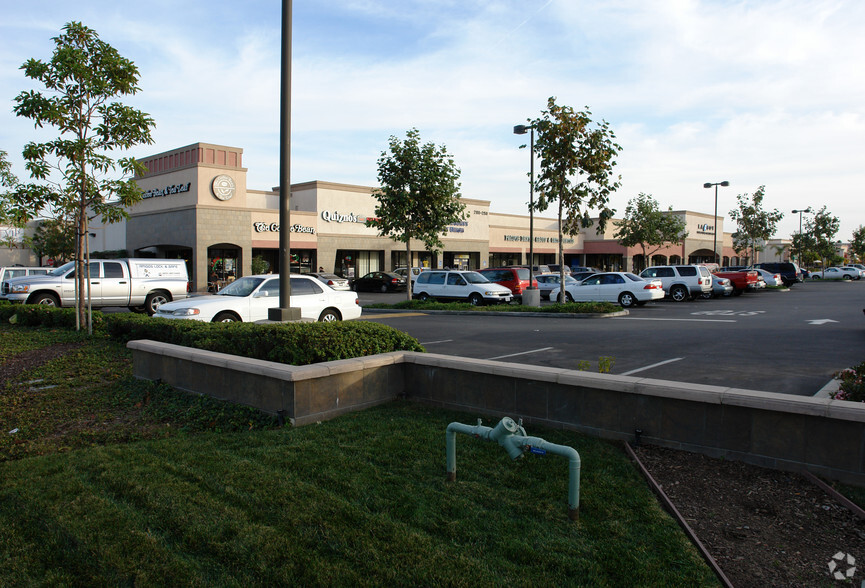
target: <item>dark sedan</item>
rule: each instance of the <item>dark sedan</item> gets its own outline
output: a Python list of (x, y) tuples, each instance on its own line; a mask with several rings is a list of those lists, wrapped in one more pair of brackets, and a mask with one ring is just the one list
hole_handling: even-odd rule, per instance
[(352, 284), (352, 289), (356, 291), (376, 291), (380, 292), (399, 291), (404, 291), (406, 288), (406, 279), (396, 274), (387, 272), (371, 272), (357, 279)]

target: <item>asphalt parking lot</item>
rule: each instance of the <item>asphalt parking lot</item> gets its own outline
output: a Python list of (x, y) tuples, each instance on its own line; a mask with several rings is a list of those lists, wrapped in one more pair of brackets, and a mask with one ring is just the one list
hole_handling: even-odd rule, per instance
[[(609, 373), (811, 396), (827, 385), (837, 371), (865, 361), (865, 280), (858, 282), (825, 282), (796, 284), (787, 291), (766, 290), (733, 297), (677, 303), (665, 300), (631, 310), (627, 317), (583, 319), (541, 317), (430, 314), (392, 315), (365, 309), (364, 318), (390, 325), (416, 337), (429, 352), (571, 369), (587, 366), (595, 372), (600, 364), (612, 364)], [(361, 305), (405, 300), (405, 293), (360, 293)]]

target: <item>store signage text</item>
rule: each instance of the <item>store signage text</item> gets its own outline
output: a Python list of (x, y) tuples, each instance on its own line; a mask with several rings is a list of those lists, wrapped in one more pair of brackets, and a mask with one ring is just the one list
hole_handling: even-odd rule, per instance
[(460, 221), (448, 226), (448, 232), (453, 233), (464, 233), (466, 229), (464, 228), (468, 226), (468, 222), (464, 221)]
[[(504, 235), (504, 240), (507, 242), (530, 242), (530, 238), (528, 236), (516, 235)], [(558, 243), (559, 239), (555, 237), (535, 237), (535, 243)], [(574, 238), (564, 238), (562, 242), (565, 244), (574, 244)]]
[(705, 223), (697, 225), (697, 232), (704, 234), (712, 234), (714, 230), (714, 226)]
[[(255, 222), (257, 223), (253, 223), (254, 230), (257, 232), (280, 232), (280, 225), (276, 223)], [(293, 224), (290, 228), (291, 233), (315, 234), (315, 228), (298, 224)]]
[(187, 192), (190, 190), (191, 183), (184, 184), (179, 184), (168, 186), (162, 189), (153, 189), (142, 192), (142, 198), (145, 199)]
[(327, 222), (346, 223), (366, 223), (367, 217), (354, 214), (355, 213), (341, 214), (335, 210), (333, 211), (322, 211), (321, 216), (322, 219)]

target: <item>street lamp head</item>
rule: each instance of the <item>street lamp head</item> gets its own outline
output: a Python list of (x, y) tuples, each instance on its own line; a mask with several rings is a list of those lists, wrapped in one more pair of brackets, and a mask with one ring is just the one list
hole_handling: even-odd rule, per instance
[(730, 184), (730, 182), (728, 181), (723, 181), (719, 184), (723, 187), (728, 187)]
[(528, 126), (524, 125), (515, 125), (513, 129), (514, 134), (526, 134), (526, 133), (529, 128)]
[(711, 183), (704, 183), (703, 187), (706, 188), (710, 188), (714, 185)]
[(726, 187), (730, 185), (729, 181), (721, 181), (723, 182), (712, 183), (706, 182), (708, 183), (704, 183), (703, 187), (706, 188), (710, 188), (714, 186), (721, 186)]

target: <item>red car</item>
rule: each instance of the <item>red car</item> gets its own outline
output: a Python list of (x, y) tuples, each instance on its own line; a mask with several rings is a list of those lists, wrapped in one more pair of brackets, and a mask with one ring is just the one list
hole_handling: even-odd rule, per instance
[[(529, 279), (530, 273), (528, 268), (524, 267), (506, 267), (502, 268), (490, 268), (477, 271), (492, 282), (505, 286), (511, 290), (515, 298), (520, 299), (522, 298), (523, 291), (529, 287)], [(538, 288), (537, 280), (534, 280), (532, 287)]]

